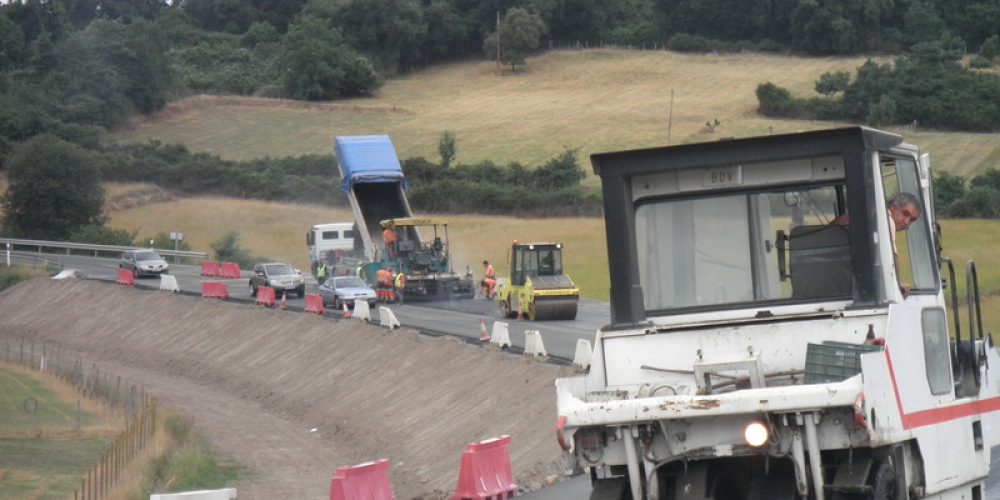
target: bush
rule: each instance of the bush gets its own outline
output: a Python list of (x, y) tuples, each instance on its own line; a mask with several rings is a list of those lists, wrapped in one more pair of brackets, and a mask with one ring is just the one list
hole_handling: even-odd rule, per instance
[(987, 68), (992, 65), (991, 61), (981, 55), (976, 55), (971, 58), (968, 63), (970, 68), (981, 69)]
[(70, 241), (103, 245), (130, 246), (134, 245), (135, 240), (138, 230), (131, 232), (121, 229), (115, 229), (109, 228), (103, 225), (86, 225), (78, 228), (71, 233), (68, 239)]
[(934, 176), (934, 205), (939, 213), (951, 215), (950, 206), (956, 201), (964, 197), (966, 193), (965, 180), (960, 176), (946, 172), (942, 172)]
[(252, 268), (256, 260), (252, 255), (240, 246), (239, 241), (239, 233), (235, 231), (229, 231), (219, 239), (210, 243), (210, 246), (215, 253), (214, 258), (216, 260), (226, 262), (235, 262), (243, 269)]
[(792, 97), (789, 91), (770, 82), (758, 85), (756, 90), (756, 94), (759, 104), (758, 111), (765, 116), (778, 117), (787, 116), (793, 107)]
[(974, 187), (961, 199), (950, 205), (948, 211), (950, 216), (962, 218), (982, 218), (995, 219), (1000, 218), (1000, 192), (995, 189), (987, 187)]
[(681, 52), (709, 52), (714, 51), (713, 42), (705, 37), (683, 33), (679, 33), (671, 37), (666, 44), (668, 49)]

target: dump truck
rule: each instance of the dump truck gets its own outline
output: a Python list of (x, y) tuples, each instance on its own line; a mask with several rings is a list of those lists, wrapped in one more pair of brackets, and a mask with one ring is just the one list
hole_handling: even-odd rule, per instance
[(379, 226), (384, 230), (393, 231), (398, 239), (393, 245), (390, 252), (385, 252), (380, 260), (365, 264), (363, 275), (373, 286), (375, 274), (379, 268), (391, 268), (395, 272), (404, 274), (405, 284), (403, 291), (403, 300), (456, 300), (473, 298), (475, 291), (471, 277), (467, 274), (460, 274), (454, 270), (448, 232), (448, 219), (434, 217), (418, 218), (410, 217), (382, 220)]
[(405, 179), (402, 168), (389, 137), (385, 135), (365, 136), (337, 136), (334, 141), (334, 148), (342, 181), (342, 188), (347, 195), (357, 229), (357, 236), (361, 238), (365, 256), (369, 262), (379, 261), (384, 257), (385, 251), (382, 236), (381, 220), (412, 217), (412, 212), (405, 194)]
[[(394, 271), (404, 273), (406, 284), (403, 295), (405, 300), (426, 299), (430, 300), (471, 298), (474, 294), (471, 278), (454, 272), (447, 232), (447, 221), (440, 219), (414, 218), (405, 193), (405, 177), (391, 141), (387, 135), (339, 136), (335, 138), (334, 147), (342, 179), (342, 187), (347, 195), (354, 216), (356, 228), (355, 237), (360, 239), (363, 248), (362, 277), (375, 286), (375, 271), (379, 268), (392, 267)], [(399, 239), (396, 248), (386, 248), (383, 232), (387, 229), (393, 231)], [(421, 228), (428, 232), (426, 236), (420, 234)]]
[[(610, 278), (611, 324), (597, 331), (591, 363), (585, 373), (556, 380), (557, 438), (570, 468), (589, 472), (594, 485), (591, 498), (674, 499), (910, 498), (985, 499), (991, 449), (1000, 439), (1000, 357), (982, 326), (976, 264), (965, 262), (965, 285), (956, 280), (955, 265), (942, 252), (934, 214), (930, 158), (898, 135), (865, 127), (846, 128), (597, 154), (590, 159), (602, 184)], [(966, 297), (964, 314), (959, 303), (959, 286)]]
[(554, 242), (522, 243), (514, 241), (509, 252), (510, 276), (498, 280), (496, 295), (501, 314), (506, 317), (528, 318), (533, 321), (540, 320), (575, 320), (579, 296), (579, 289), (563, 271), (562, 254), (563, 244)]

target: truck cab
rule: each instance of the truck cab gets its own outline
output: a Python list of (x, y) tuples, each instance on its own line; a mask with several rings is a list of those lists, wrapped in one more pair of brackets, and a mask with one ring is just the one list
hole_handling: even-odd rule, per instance
[[(332, 268), (342, 263), (346, 259), (359, 256), (359, 241), (356, 235), (357, 231), (356, 226), (349, 222), (318, 224), (312, 226), (306, 236), (306, 242), (310, 257), (311, 273), (315, 276), (318, 264), (322, 263)], [(350, 267), (354, 271), (347, 263), (344, 268)]]
[(981, 326), (961, 337), (954, 268), (940, 253), (933, 212), (929, 158), (897, 135), (863, 127), (837, 129), (593, 155), (592, 163), (603, 184), (611, 288), (611, 323), (596, 333), (593, 362), (585, 374), (557, 380), (558, 437), (571, 468), (590, 471), (595, 486), (592, 498), (983, 498), (1000, 396), (995, 366), (1000, 361), (979, 321), (975, 266), (968, 262), (970, 324)]

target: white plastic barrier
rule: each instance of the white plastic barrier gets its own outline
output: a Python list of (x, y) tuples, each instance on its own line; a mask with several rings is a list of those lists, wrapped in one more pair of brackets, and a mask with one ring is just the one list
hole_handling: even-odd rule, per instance
[(371, 313), (369, 305), (367, 301), (361, 300), (356, 300), (355, 303), (353, 315), (353, 318), (367, 322), (371, 322)]
[(71, 278), (78, 278), (77, 270), (73, 269), (64, 269), (50, 279), (57, 280), (61, 280)]
[(501, 348), (507, 348), (512, 345), (509, 334), (508, 323), (496, 321), (493, 325), (490, 343), (491, 346), (495, 346)]
[(164, 494), (154, 494), (150, 496), (150, 500), (231, 500), (237, 498), (237, 491), (234, 487), (216, 490), (204, 490)]
[(547, 355), (540, 332), (536, 330), (525, 330), (525, 340), (524, 355), (527, 356), (548, 356)]
[(592, 361), (593, 355), (592, 349), (589, 341), (584, 339), (578, 339), (573, 364), (575, 367), (583, 369), (589, 367)]
[(178, 283), (176, 277), (172, 275), (166, 274), (162, 274), (161, 277), (159, 289), (162, 291), (176, 292), (180, 291)]
[(380, 325), (387, 328), (391, 330), (400, 327), (401, 325), (398, 320), (393, 313), (388, 307), (380, 306), (379, 311)]

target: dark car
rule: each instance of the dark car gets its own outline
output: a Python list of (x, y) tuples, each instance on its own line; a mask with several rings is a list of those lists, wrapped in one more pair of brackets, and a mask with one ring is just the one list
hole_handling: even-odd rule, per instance
[(353, 308), (356, 300), (367, 301), (370, 307), (374, 308), (376, 301), (375, 291), (360, 278), (355, 276), (334, 276), (329, 278), (318, 287), (318, 292), (322, 298), (324, 305), (332, 306), (339, 308), (343, 302), (347, 303), (348, 307)]
[(118, 268), (130, 270), (135, 278), (146, 276), (150, 276), (168, 274), (169, 270), (169, 264), (158, 254), (152, 250), (128, 250), (124, 252)]
[(253, 273), (249, 281), (250, 294), (255, 297), (259, 287), (266, 286), (275, 289), (276, 297), (281, 297), (283, 293), (293, 292), (300, 298), (304, 296), (305, 292), (304, 278), (300, 272), (292, 268), (287, 264), (278, 262), (256, 264), (253, 269)]

